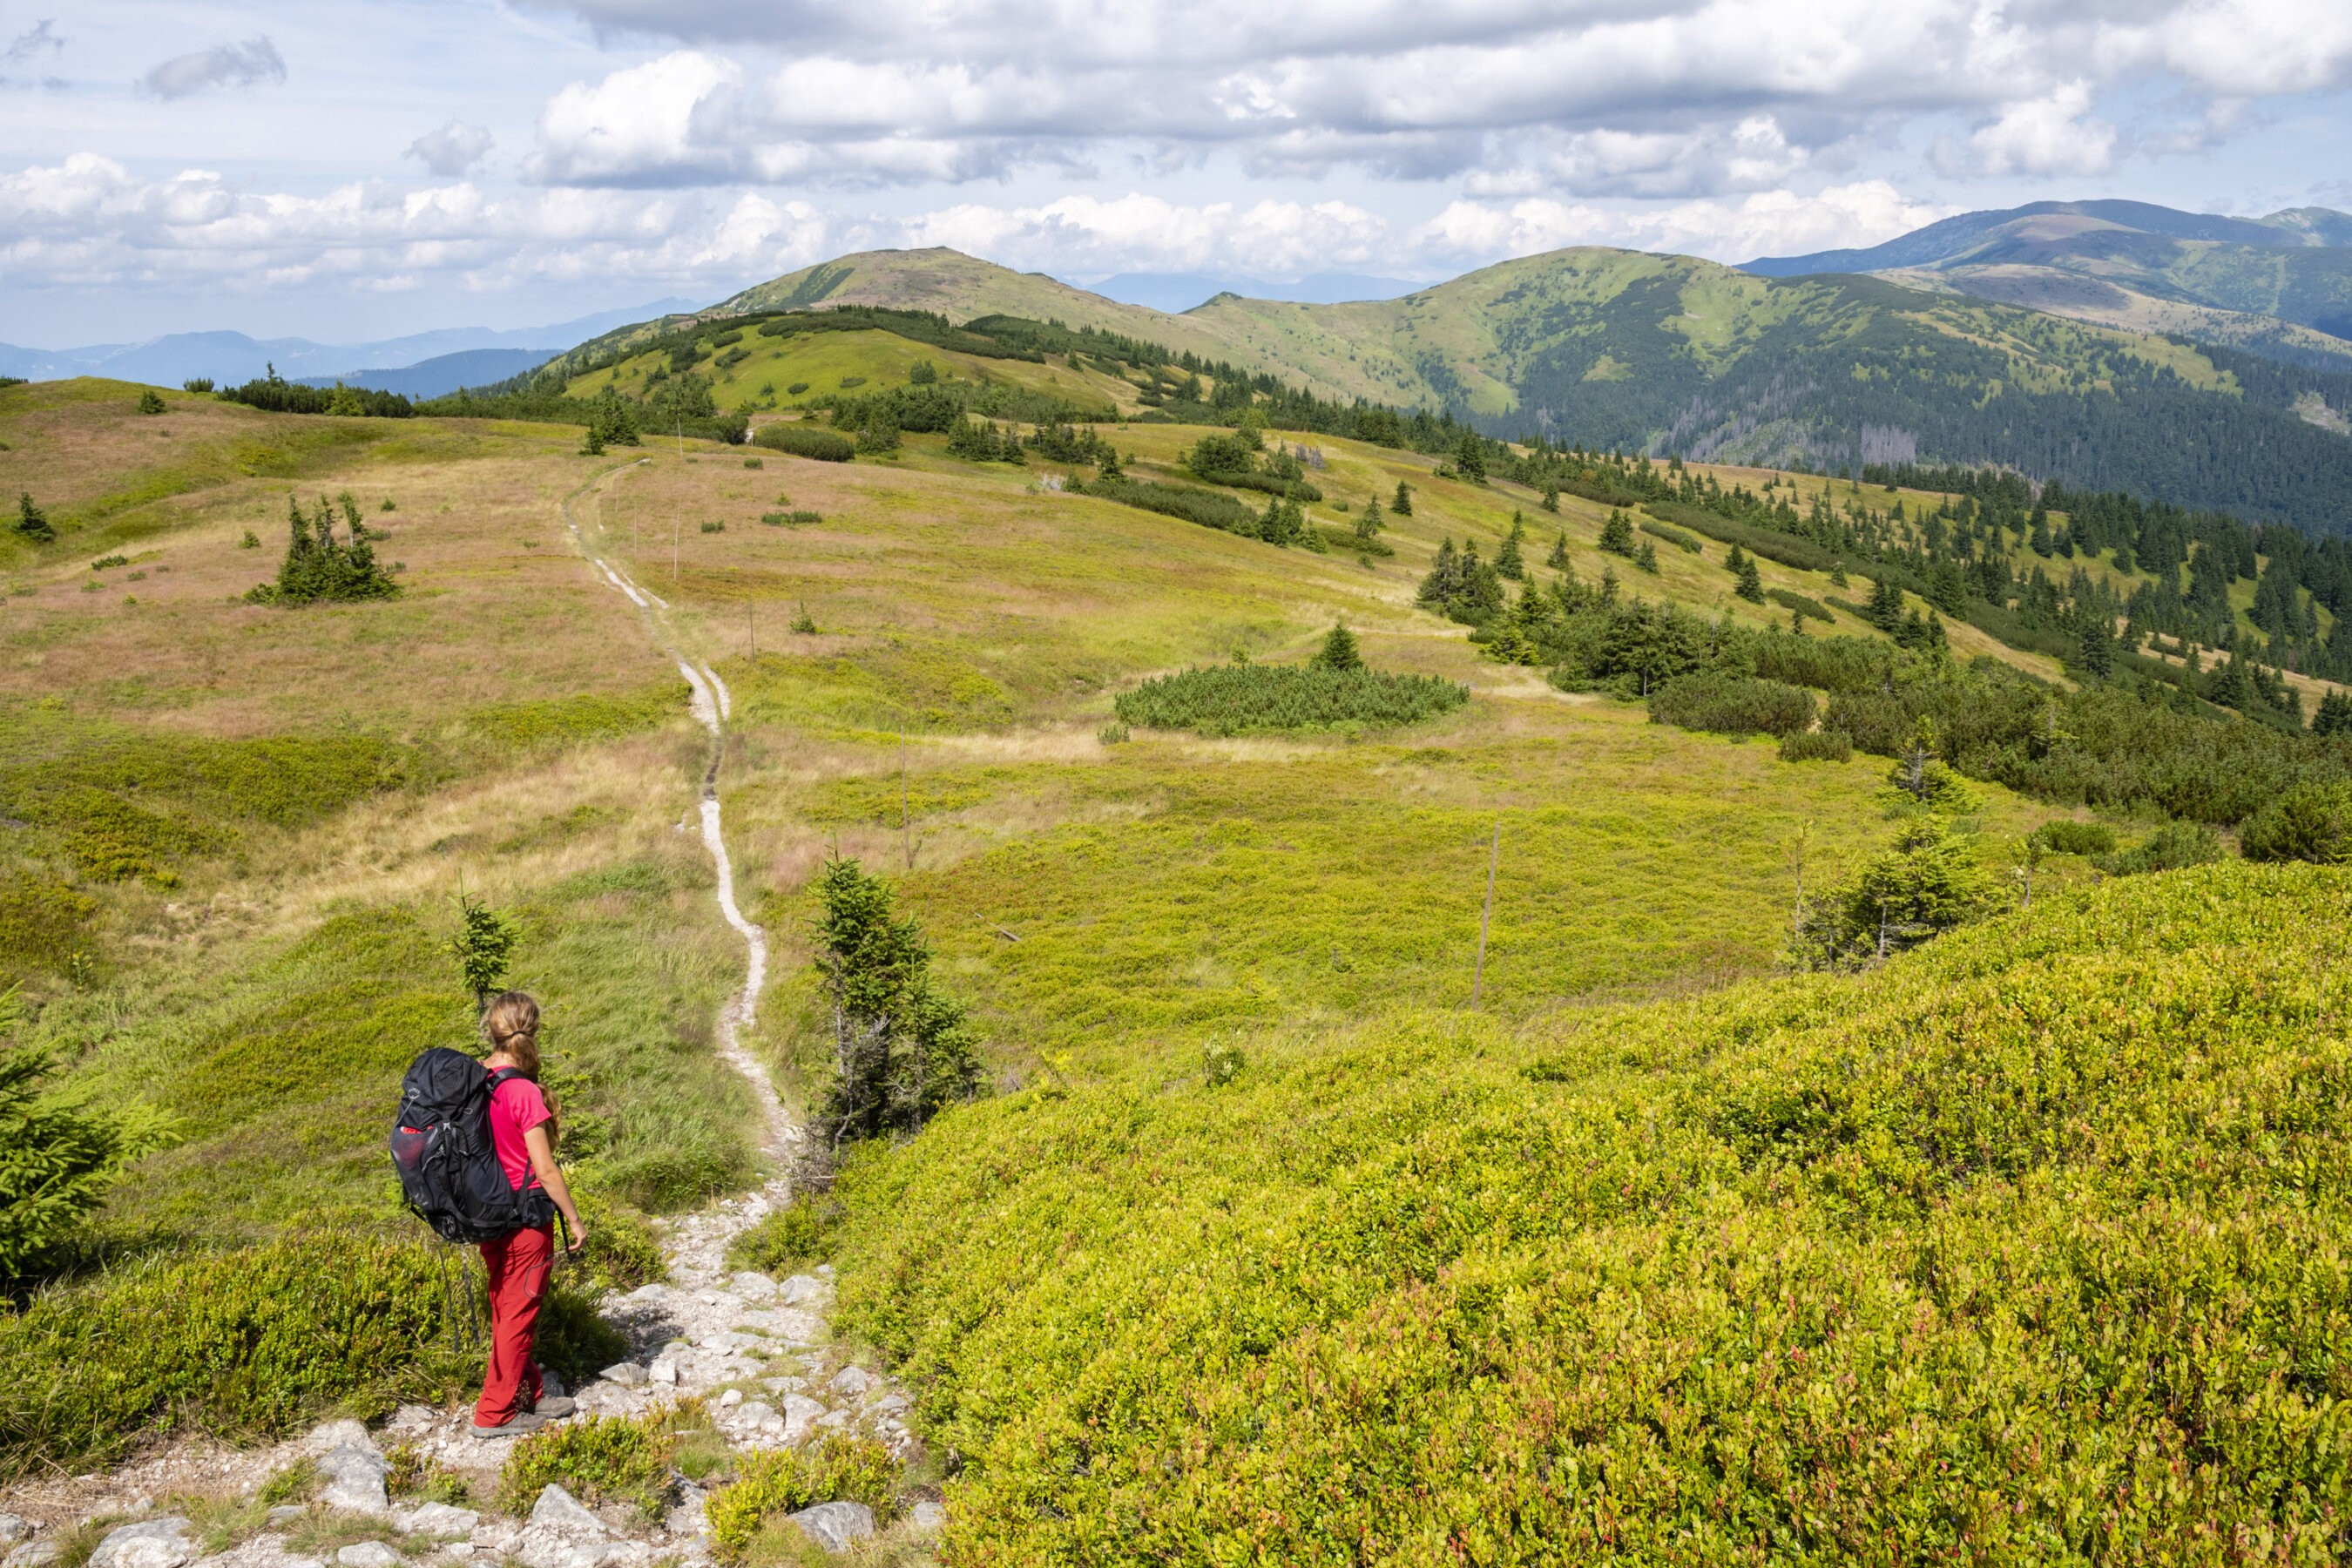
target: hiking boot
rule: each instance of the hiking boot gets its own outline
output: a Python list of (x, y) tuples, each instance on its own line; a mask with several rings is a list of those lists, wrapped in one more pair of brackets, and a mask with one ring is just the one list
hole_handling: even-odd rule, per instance
[(556, 1395), (544, 1395), (534, 1402), (530, 1412), (543, 1420), (557, 1420), (572, 1415), (576, 1409), (576, 1402), (569, 1396)]
[(478, 1421), (473, 1424), (472, 1432), (477, 1438), (490, 1439), (520, 1436), (538, 1430), (547, 1424), (545, 1417), (533, 1412), (519, 1411), (501, 1425), (486, 1426)]

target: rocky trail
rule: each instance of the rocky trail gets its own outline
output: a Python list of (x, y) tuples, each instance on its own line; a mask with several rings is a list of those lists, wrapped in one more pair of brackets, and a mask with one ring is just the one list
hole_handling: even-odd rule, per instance
[[(453, 1409), (405, 1405), (373, 1430), (354, 1420), (328, 1421), (300, 1438), (262, 1449), (234, 1449), (205, 1436), (171, 1440), (108, 1472), (20, 1481), (0, 1496), (0, 1568), (69, 1568), (86, 1553), (87, 1568), (369, 1568), (509, 1562), (530, 1568), (704, 1568), (713, 1558), (701, 1488), (681, 1479), (667, 1517), (653, 1526), (622, 1507), (591, 1510), (558, 1485), (546, 1488), (524, 1518), (494, 1511), (500, 1470), (520, 1439), (475, 1437), (467, 1402)], [(765, 1067), (742, 1045), (767, 980), (766, 935), (738, 909), (716, 784), (731, 698), (715, 672), (677, 652), (658, 599), (592, 552), (571, 503), (616, 469), (562, 503), (573, 547), (638, 609), (649, 637), (675, 661), (692, 690), (691, 709), (712, 736), (698, 811), (701, 837), (713, 860), (719, 911), (747, 944), (746, 981), (718, 1018), (718, 1051), (748, 1079), (764, 1112), (763, 1151), (775, 1175), (761, 1189), (666, 1223), (661, 1240), (668, 1279), (602, 1301), (599, 1312), (626, 1338), (632, 1353), (576, 1391), (573, 1420), (646, 1415), (690, 1397), (703, 1399), (714, 1430), (733, 1451), (801, 1447), (831, 1432), (872, 1436), (905, 1463), (919, 1458), (919, 1444), (904, 1423), (911, 1400), (888, 1376), (857, 1364), (830, 1342), (831, 1267), (782, 1279), (727, 1268), (730, 1243), (789, 1200), (806, 1135), (780, 1101)], [(877, 1532), (866, 1506), (841, 1499), (789, 1516), (806, 1536), (830, 1552), (846, 1551)], [(264, 1509), (257, 1500), (288, 1473), (316, 1476), (314, 1497)], [(938, 1524), (938, 1502), (917, 1500), (898, 1533), (919, 1539)], [(422, 1479), (446, 1492), (461, 1480), (467, 1507), (394, 1492)], [(547, 1393), (565, 1393), (551, 1374)]]

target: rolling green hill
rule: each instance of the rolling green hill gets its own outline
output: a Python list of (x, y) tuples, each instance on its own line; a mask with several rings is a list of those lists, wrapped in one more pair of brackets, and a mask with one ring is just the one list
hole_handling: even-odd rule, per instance
[[(2115, 489), (2334, 533), (2352, 525), (2352, 447), (2340, 416), (2352, 406), (2352, 378), (2168, 338), (1864, 277), (1765, 278), (1692, 258), (1586, 247), (1508, 261), (1393, 300), (1322, 306), (1220, 297), (1178, 317), (1127, 306), (946, 251), (867, 253), (805, 270), (737, 295), (717, 310), (732, 312), (868, 306), (930, 310), (959, 322), (1002, 312), (1116, 332), (1338, 398), (1448, 411), (1490, 433), (1724, 461), (1836, 470), (1871, 462), (1997, 463), (2085, 489)], [(567, 376), (693, 323), (616, 332), (559, 361)]]

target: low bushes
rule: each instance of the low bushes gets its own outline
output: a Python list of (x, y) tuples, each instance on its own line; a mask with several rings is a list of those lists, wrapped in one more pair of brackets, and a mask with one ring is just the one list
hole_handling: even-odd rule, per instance
[(2296, 860), (2326, 865), (2340, 864), (2352, 855), (2352, 784), (2305, 784), (2288, 789), (2259, 811), (2241, 832), (2242, 853), (2249, 859), (2260, 861)]
[(1766, 596), (1769, 600), (1790, 610), (1803, 619), (1816, 620), (1828, 625), (1834, 625), (1834, 618), (1831, 611), (1819, 601), (1810, 596), (1781, 588), (1767, 589)]
[(833, 1436), (813, 1442), (805, 1450), (769, 1450), (747, 1454), (739, 1461), (735, 1483), (709, 1498), (705, 1506), (716, 1555), (725, 1562), (740, 1562), (763, 1521), (771, 1516), (796, 1511), (819, 1502), (837, 1500), (861, 1502), (872, 1510), (878, 1524), (887, 1524), (898, 1515), (898, 1466), (884, 1445), (872, 1439)]
[(501, 1468), (497, 1493), (499, 1504), (511, 1514), (527, 1515), (548, 1484), (560, 1485), (593, 1508), (616, 1503), (631, 1507), (646, 1522), (658, 1521), (672, 1497), (671, 1466), (681, 1431), (708, 1425), (702, 1400), (691, 1399), (635, 1417), (587, 1416), (521, 1437)]
[(1191, 729), (1204, 734), (1226, 736), (1262, 731), (1335, 729), (1353, 725), (1391, 726), (1414, 723), (1460, 707), (1468, 700), (1468, 687), (1433, 677), (1310, 667), (1236, 665), (1197, 668), (1146, 681), (1114, 700), (1118, 718), (1129, 725), (1159, 729)]
[(1852, 741), (1843, 731), (1833, 730), (1814, 730), (1790, 732), (1782, 738), (1780, 748), (1780, 760), (1788, 762), (1824, 761), (1841, 763), (1849, 761), (1853, 753)]
[(1226, 531), (1247, 532), (1255, 530), (1258, 514), (1232, 497), (1193, 488), (1147, 480), (1100, 479), (1084, 486), (1082, 492), (1139, 509), (1154, 511)]
[(739, 1236), (728, 1253), (730, 1268), (753, 1270), (772, 1275), (788, 1275), (828, 1260), (832, 1226), (839, 1217), (839, 1206), (823, 1193), (809, 1193)]
[(1640, 531), (1661, 540), (1687, 553), (1703, 554), (1704, 546), (1696, 537), (1670, 524), (1654, 521), (1644, 521), (1640, 526)]
[(2117, 845), (2114, 829), (2105, 824), (2079, 822), (2062, 818), (2042, 824), (2033, 835), (2042, 847), (2051, 852), (2089, 856), (2112, 853)]
[(1772, 680), (1719, 673), (1704, 673), (1682, 677), (1662, 684), (1650, 695), (1649, 707), (1652, 721), (1687, 729), (1742, 735), (1759, 733), (1785, 736), (1811, 728), (1816, 716), (1815, 700), (1809, 690)]
[(1211, 1089), (1191, 1052), (1099, 1057), (1075, 1082), (983, 1100), (901, 1147), (869, 1149), (843, 1169), (840, 1331), (880, 1344), (921, 1394), (929, 1439), (963, 1461), (941, 1553), (948, 1562), (1967, 1563), (2344, 1561), (2352, 1542), (2341, 1325), (2352, 1318), (2352, 1045), (2328, 1026), (2344, 991), (2335, 960), (2352, 891), (2335, 871), (2231, 863), (2048, 897), (1864, 973), (1752, 983), (1706, 995), (1517, 1023), (1415, 1012), (1259, 1036), (1234, 1081)]
[(2179, 869), (2216, 861), (2223, 858), (2223, 847), (2218, 833), (2200, 824), (2175, 822), (2159, 826), (2139, 844), (2115, 853), (2094, 856), (2094, 863), (2111, 875), (2125, 876)]
[(37, 1297), (18, 1315), (0, 1318), (0, 1474), (16, 1473), (37, 1461), (81, 1468), (113, 1458), (143, 1431), (191, 1428), (247, 1437), (281, 1434), (333, 1404), (401, 1376), (444, 1335), (444, 1278), (432, 1250), (345, 1232), (297, 1234), (257, 1247), (184, 1258)]
[(771, 422), (761, 426), (752, 439), (757, 446), (792, 455), (827, 462), (849, 462), (856, 455), (854, 439), (839, 432), (803, 423)]

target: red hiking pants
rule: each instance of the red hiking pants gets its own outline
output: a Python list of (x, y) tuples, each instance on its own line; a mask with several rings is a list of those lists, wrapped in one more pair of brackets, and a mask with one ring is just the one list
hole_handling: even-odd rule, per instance
[(536, 1321), (549, 1285), (553, 1252), (552, 1226), (523, 1229), (479, 1246), (488, 1282), (491, 1327), (485, 1381), (474, 1420), (478, 1426), (503, 1426), (520, 1410), (537, 1403), (541, 1384), (540, 1369), (532, 1358)]

